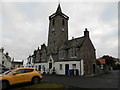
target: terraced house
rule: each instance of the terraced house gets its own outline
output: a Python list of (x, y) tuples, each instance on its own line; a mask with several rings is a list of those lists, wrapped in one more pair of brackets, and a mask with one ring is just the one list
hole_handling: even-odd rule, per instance
[(57, 9), (56, 12), (49, 16), (49, 29), (48, 40), (47, 45), (43, 44), (40, 49), (38, 46), (38, 49), (34, 51), (34, 54), (28, 57), (27, 60), (27, 66), (30, 66), (35, 67), (43, 73), (48, 74), (52, 74), (52, 73), (64, 75), (68, 75), (69, 73), (72, 75), (91, 75), (96, 73), (96, 62), (95, 64), (96, 56), (95, 49), (90, 38), (89, 32), (86, 27), (84, 31), (84, 36), (76, 38), (72, 38), (71, 40), (68, 40), (68, 23), (69, 17), (62, 12), (60, 4), (59, 4)]

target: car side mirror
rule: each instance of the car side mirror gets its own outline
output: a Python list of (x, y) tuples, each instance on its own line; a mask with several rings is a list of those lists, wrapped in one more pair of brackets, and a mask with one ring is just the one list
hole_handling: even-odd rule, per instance
[(13, 72), (13, 75), (16, 75), (17, 73), (18, 72)]

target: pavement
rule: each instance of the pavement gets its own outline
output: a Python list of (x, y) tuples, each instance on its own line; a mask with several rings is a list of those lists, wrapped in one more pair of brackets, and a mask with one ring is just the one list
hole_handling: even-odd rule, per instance
[(76, 87), (81, 88), (107, 88), (105, 89), (110, 88), (114, 88), (112, 89), (117, 88), (118, 88), (118, 80), (119, 82), (118, 77), (118, 70), (113, 70), (115, 71), (110, 71), (109, 73), (101, 75), (91, 77), (79, 76), (69, 76), (71, 77), (67, 76), (53, 75), (43, 75), (43, 79), (42, 82), (55, 83), (67, 85)]

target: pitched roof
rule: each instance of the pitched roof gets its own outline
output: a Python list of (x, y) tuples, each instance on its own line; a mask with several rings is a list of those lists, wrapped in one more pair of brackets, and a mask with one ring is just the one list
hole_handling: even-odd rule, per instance
[(106, 63), (105, 59), (100, 58), (98, 59), (97, 59), (100, 63), (101, 64), (106, 64)]
[(65, 43), (61, 46), (61, 49), (68, 49), (72, 47), (81, 47), (82, 46), (85, 39), (84, 35), (83, 37), (79, 37), (74, 39), (72, 39)]
[(61, 7), (59, 3), (57, 10), (56, 9), (56, 13), (62, 13)]
[(21, 64), (22, 66), (23, 62), (14, 61), (14, 62), (11, 63), (14, 64)]
[(52, 18), (57, 16), (58, 15), (59, 15), (68, 20), (70, 18), (68, 16), (63, 13), (62, 12), (60, 4), (59, 4), (57, 9), (55, 13), (53, 13), (50, 17), (49, 15), (49, 19), (53, 19)]

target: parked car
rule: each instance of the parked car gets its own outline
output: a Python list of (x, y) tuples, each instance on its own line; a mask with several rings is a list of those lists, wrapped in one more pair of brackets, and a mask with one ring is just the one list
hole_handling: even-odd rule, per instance
[(11, 70), (7, 68), (1, 64), (0, 65), (0, 74), (4, 73), (6, 71)]
[(20, 83), (31, 82), (34, 84), (39, 84), (41, 79), (42, 79), (42, 75), (39, 73), (41, 72), (39, 72), (34, 68), (16, 68), (18, 69), (13, 69), (5, 72), (1, 75), (3, 76), (0, 76), (0, 81), (2, 84), (2, 88), (4, 89), (8, 87), (10, 85), (16, 84)]
[(2, 67), (1, 69), (0, 67), (0, 73), (4, 73), (6, 71), (10, 70), (10, 69)]

